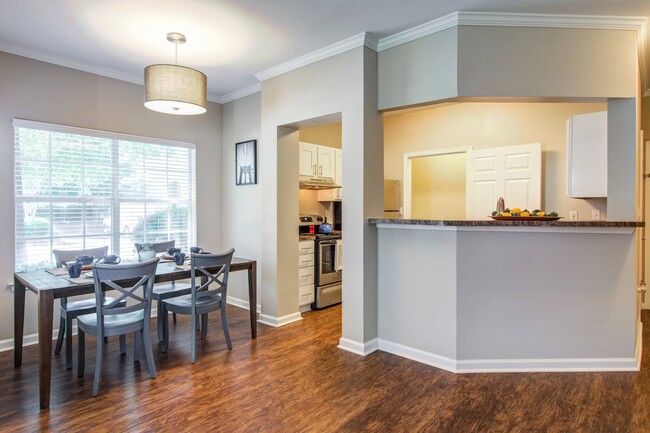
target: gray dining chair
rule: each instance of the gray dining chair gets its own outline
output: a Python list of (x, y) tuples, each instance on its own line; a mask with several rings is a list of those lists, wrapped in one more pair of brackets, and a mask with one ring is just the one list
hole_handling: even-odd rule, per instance
[[(97, 337), (97, 352), (92, 395), (96, 396), (99, 391), (103, 358), (103, 344), (98, 343), (106, 336), (123, 336), (129, 333), (134, 333), (134, 362), (140, 361), (141, 348), (143, 344), (149, 372), (152, 378), (157, 377), (150, 336), (151, 298), (157, 265), (160, 258), (154, 258), (144, 262), (118, 266), (96, 264), (92, 266), (93, 274), (96, 304), (103, 306), (96, 309), (95, 314), (82, 315), (77, 317), (79, 329), (78, 336), (78, 377), (83, 377), (85, 368), (85, 333)], [(119, 297), (106, 305), (104, 290), (113, 289), (120, 293)], [(120, 306), (120, 302), (128, 301), (126, 306)]]
[[(155, 284), (152, 296), (152, 300), (156, 301), (157, 315), (157, 333), (159, 342), (163, 340), (163, 319), (168, 314), (162, 301), (173, 297), (186, 295), (190, 293), (190, 284), (181, 282), (171, 281), (172, 282), (159, 283)], [(170, 248), (175, 247), (175, 240), (172, 240), (150, 244), (156, 253), (164, 253)], [(143, 249), (143, 244), (135, 243), (136, 253)], [(173, 315), (173, 323), (178, 322), (175, 312)]]
[[(191, 315), (191, 364), (196, 362), (196, 331), (199, 318), (201, 319), (201, 338), (205, 338), (207, 334), (207, 325), (208, 313), (220, 310), (223, 330), (228, 350), (233, 349), (227, 324), (226, 305), (228, 280), (234, 249), (218, 254), (191, 254), (191, 294), (164, 300), (166, 310), (179, 314)], [(169, 336), (168, 321), (166, 316), (163, 323), (163, 339), (162, 352), (168, 351)]]
[[(65, 297), (60, 299), (60, 322), (55, 350), (55, 354), (59, 354), (65, 338), (65, 361), (67, 370), (72, 368), (72, 343), (73, 321), (77, 316), (87, 314), (94, 313), (96, 304), (94, 298), (70, 301)], [(67, 262), (74, 261), (76, 257), (85, 255), (100, 258), (107, 254), (108, 246), (86, 249), (68, 250), (54, 249), (53, 253), (55, 260), (55, 267), (60, 267), (65, 266)], [(113, 298), (107, 297), (107, 302), (111, 302)]]

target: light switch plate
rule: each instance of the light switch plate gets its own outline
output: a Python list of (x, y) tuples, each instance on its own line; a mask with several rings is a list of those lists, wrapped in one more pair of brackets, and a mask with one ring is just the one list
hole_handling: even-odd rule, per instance
[(569, 216), (570, 221), (577, 221), (578, 219), (578, 211), (570, 211)]

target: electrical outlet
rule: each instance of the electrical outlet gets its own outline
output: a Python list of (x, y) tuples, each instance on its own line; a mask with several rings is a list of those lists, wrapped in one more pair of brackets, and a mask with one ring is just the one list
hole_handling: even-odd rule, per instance
[(577, 221), (578, 219), (578, 212), (577, 210), (575, 211), (570, 211), (569, 216), (570, 221)]
[(600, 220), (600, 210), (596, 209), (592, 209), (592, 220)]

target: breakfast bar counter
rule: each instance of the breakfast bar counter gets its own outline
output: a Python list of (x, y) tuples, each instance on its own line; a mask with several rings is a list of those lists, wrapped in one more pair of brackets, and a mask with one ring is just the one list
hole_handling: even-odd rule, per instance
[(378, 348), (454, 372), (639, 370), (640, 326), (635, 272), (636, 228), (645, 224), (632, 221), (441, 221), (370, 218), (367, 223), (377, 225), (378, 247)]

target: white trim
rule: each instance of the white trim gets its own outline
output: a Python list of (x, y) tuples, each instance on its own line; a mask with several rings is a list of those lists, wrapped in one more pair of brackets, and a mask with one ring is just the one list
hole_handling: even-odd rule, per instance
[(643, 322), (641, 322), (639, 315), (639, 320), (637, 323), (636, 344), (635, 347), (635, 358), (637, 362), (637, 370), (641, 370), (642, 352), (642, 345), (643, 337), (642, 339), (643, 327)]
[[(144, 71), (141, 75), (120, 71), (115, 69), (97, 65), (91, 63), (73, 59), (60, 55), (56, 55), (17, 44), (2, 40), (0, 40), (0, 51), (40, 61), (89, 73), (96, 75), (118, 80), (144, 86)], [(206, 96), (208, 101), (218, 103), (219, 96), (209, 93)]]
[(296, 312), (285, 316), (279, 317), (272, 316), (265, 314), (260, 314), (258, 322), (269, 326), (276, 327), (280, 327), (297, 321), (302, 320), (302, 316), (300, 312)]
[(459, 16), (459, 12), (455, 12), (398, 33), (390, 36), (385, 37), (379, 40), (377, 52), (380, 52), (388, 49), (438, 32), (458, 25)]
[(226, 94), (222, 96), (218, 97), (218, 102), (221, 104), (225, 104), (251, 95), (257, 93), (261, 91), (261, 83), (259, 81), (251, 85), (236, 91)]
[[(227, 296), (227, 303), (236, 307), (241, 308), (246, 310), (250, 310), (250, 304), (248, 300), (244, 299), (237, 298), (232, 296)], [(259, 313), (261, 312), (261, 305), (257, 304), (256, 312)], [(152, 313), (153, 315), (153, 310)]]
[(379, 346), (379, 340), (376, 338), (364, 343), (361, 343), (356, 341), (341, 337), (339, 341), (339, 345), (337, 347), (340, 349), (363, 356), (366, 356), (378, 350)]
[(427, 352), (421, 350), (396, 343), (380, 338), (379, 341), (379, 350), (397, 355), (409, 359), (451, 372), (456, 372), (456, 360), (448, 357)]
[(377, 39), (369, 34), (364, 32), (323, 48), (312, 52), (255, 74), (256, 79), (264, 81), (311, 64), (334, 56), (348, 51), (355, 48), (363, 46), (367, 46), (372, 49), (377, 50)]
[(406, 220), (411, 218), (412, 204), (411, 184), (412, 170), (412, 164), (411, 159), (415, 158), (450, 154), (467, 153), (472, 151), (472, 146), (463, 146), (444, 149), (436, 149), (421, 151), (406, 153), (403, 156), (403, 195), (404, 199), (403, 208), (403, 216)]
[(458, 12), (458, 25), (520, 27), (565, 28), (598, 29), (625, 30), (638, 30), (646, 21), (646, 17), (634, 16), (612, 16), (590, 15), (555, 14), (509, 13), (475, 12)]
[[(491, 359), (459, 360), (424, 351), (382, 339), (379, 339), (379, 349), (393, 354), (455, 373), (477, 373), (534, 372), (587, 372), (610, 371), (640, 371), (640, 355), (633, 358), (576, 358), (554, 359)], [(639, 351), (640, 342), (637, 338), (637, 355)]]
[(139, 142), (151, 144), (192, 149), (196, 149), (195, 143), (186, 142), (127, 134), (101, 130), (64, 125), (14, 118), (13, 121), (13, 128), (17, 127), (34, 129), (95, 137), (99, 137), (118, 140)]

